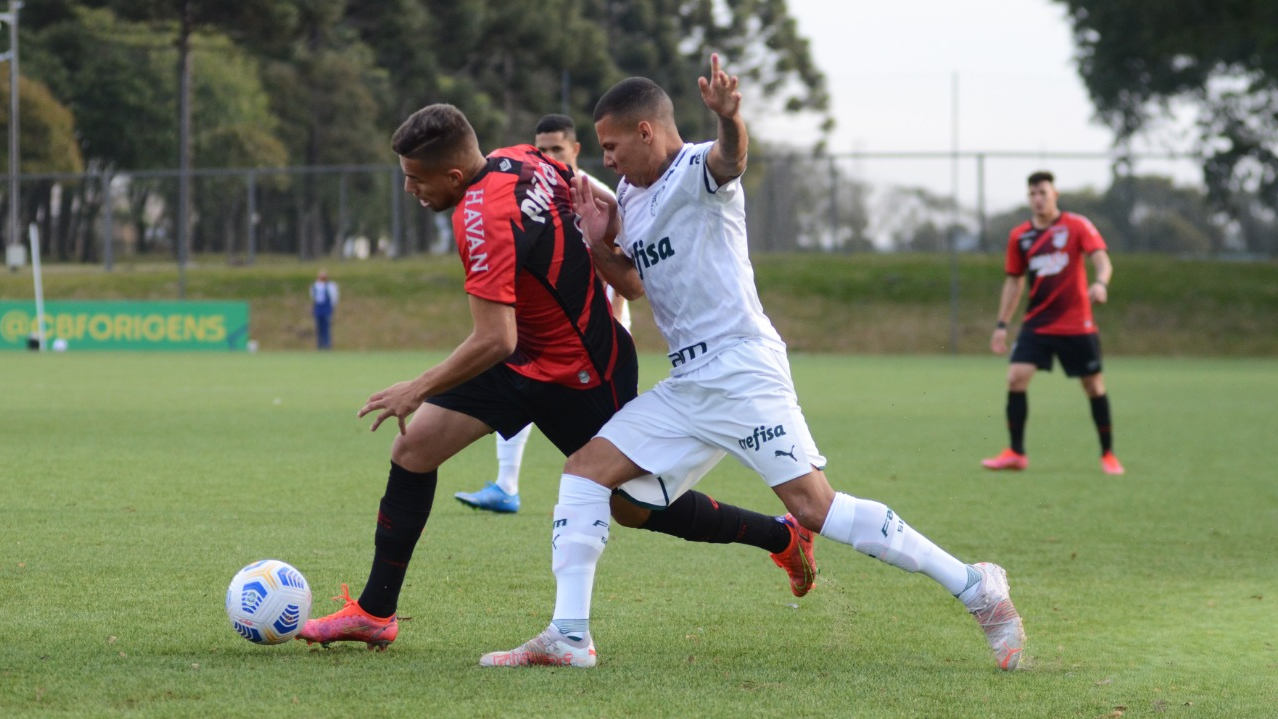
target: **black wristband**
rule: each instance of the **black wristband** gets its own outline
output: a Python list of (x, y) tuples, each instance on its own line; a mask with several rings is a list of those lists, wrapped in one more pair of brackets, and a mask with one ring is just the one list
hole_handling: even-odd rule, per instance
[(996, 329), (1001, 329), (1005, 330), (1008, 328), (1008, 324), (1000, 319), (996, 324)]

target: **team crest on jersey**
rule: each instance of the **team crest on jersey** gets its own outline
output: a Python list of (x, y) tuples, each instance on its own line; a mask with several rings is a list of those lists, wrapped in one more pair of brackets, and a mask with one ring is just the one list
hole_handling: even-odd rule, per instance
[(1066, 226), (1053, 229), (1052, 245), (1058, 249), (1063, 249), (1068, 242), (1069, 230)]
[(663, 183), (654, 194), (649, 206), (650, 215), (654, 217), (657, 215), (657, 207), (667, 187), (663, 179)]
[(1028, 251), (1033, 244), (1034, 239), (1034, 235), (1030, 234), (1026, 234), (1021, 237), (1020, 242), (1020, 247), (1023, 252)]

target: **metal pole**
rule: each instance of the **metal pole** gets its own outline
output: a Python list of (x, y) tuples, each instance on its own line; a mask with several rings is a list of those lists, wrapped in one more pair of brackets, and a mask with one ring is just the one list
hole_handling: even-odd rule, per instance
[(9, 23), (10, 35), (10, 49), (6, 55), (10, 63), (9, 162), (8, 170), (10, 194), (8, 225), (9, 229), (8, 233), (10, 244), (21, 245), (20, 231), (19, 140), (19, 13), (22, 3), (17, 0), (11, 0), (8, 13), (0, 14), (0, 21)]
[(399, 197), (402, 185), (400, 168), (397, 164), (391, 171), (391, 191), (390, 195), (391, 205), (391, 239), (393, 256), (397, 258), (402, 255), (402, 235)]
[(36, 226), (33, 222), (29, 227), (29, 238), (31, 247), (36, 309), (36, 322), (37, 346), (40, 351), (45, 350), (45, 337), (44, 326), (45, 322), (43, 289), (42, 284), (42, 272), (40, 260), (40, 237)]
[(246, 177), (246, 193), (247, 197), (246, 210), (247, 262), (250, 266), (255, 263), (256, 243), (257, 239), (256, 234), (257, 218), (255, 178), (256, 173), (250, 170)]
[(186, 283), (185, 272), (188, 259), (189, 237), (190, 161), (190, 127), (191, 119), (190, 96), (190, 83), (192, 58), (190, 45), (191, 25), (191, 4), (185, 1), (182, 5), (182, 11), (179, 54), (179, 171), (178, 226), (177, 230), (179, 279), (178, 298), (184, 300)]
[(829, 158), (830, 194), (829, 198), (830, 204), (829, 218), (831, 233), (830, 251), (839, 248), (839, 234), (838, 179), (838, 170), (833, 155)]
[(345, 244), (347, 232), (348, 216), (348, 189), (347, 174), (342, 171), (339, 176), (339, 213), (337, 235), (337, 251), (339, 257), (345, 258)]
[(949, 234), (949, 246), (951, 274), (950, 353), (957, 354), (958, 329), (959, 279), (958, 268), (957, 237), (960, 215), (958, 195), (959, 131), (959, 76), (956, 70), (952, 77), (952, 182), (953, 220)]
[(989, 246), (987, 235), (987, 222), (985, 188), (985, 154), (977, 154), (977, 188), (978, 194), (977, 201), (978, 223), (978, 247), (983, 253)]
[(105, 171), (100, 174), (101, 191), (103, 202), (103, 245), (104, 267), (105, 271), (112, 271), (114, 262), (113, 243), (113, 216), (111, 198), (111, 176), (109, 172)]

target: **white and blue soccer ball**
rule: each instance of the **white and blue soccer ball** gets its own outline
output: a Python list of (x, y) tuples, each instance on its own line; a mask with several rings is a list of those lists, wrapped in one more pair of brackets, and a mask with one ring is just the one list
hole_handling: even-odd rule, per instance
[(226, 597), (227, 614), (236, 632), (249, 641), (259, 644), (273, 645), (288, 641), (296, 636), (309, 617), (312, 604), (311, 590), (304, 576), (292, 566), (282, 561), (267, 559), (250, 564), (239, 571), (231, 581)]

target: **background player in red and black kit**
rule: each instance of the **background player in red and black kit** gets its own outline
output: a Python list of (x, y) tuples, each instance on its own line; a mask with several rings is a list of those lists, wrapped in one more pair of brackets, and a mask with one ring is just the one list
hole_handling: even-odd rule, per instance
[[(306, 623), (298, 637), (309, 642), (361, 641), (383, 649), (398, 636), (397, 602), (413, 551), (431, 512), (440, 464), (493, 430), (509, 438), (531, 422), (566, 456), (583, 446), (621, 406), (637, 395), (637, 360), (631, 337), (613, 318), (603, 283), (596, 277), (590, 254), (576, 225), (569, 192), (570, 169), (526, 144), (497, 150), (485, 158), (466, 116), (452, 105), (435, 104), (415, 112), (395, 133), (391, 141), (405, 175), (405, 190), (433, 211), (455, 208), (452, 219), (474, 325), (471, 333), (448, 357), (413, 380), (403, 381), (372, 395), (358, 415), (377, 413), (371, 429), (394, 417), (400, 429), (392, 448), (390, 473), (377, 516), (372, 567), (362, 595), (354, 601), (343, 584), (344, 609)], [(805, 594), (814, 578), (811, 534), (768, 516), (720, 503), (698, 494), (655, 513), (615, 497), (612, 514), (621, 524), (661, 532), (692, 541), (750, 544), (769, 550), (790, 576), (792, 592)]]
[[(1087, 217), (1058, 210), (1058, 195), (1051, 172), (1035, 172), (1028, 179), (1032, 219), (1014, 228), (1009, 235), (1005, 266), (1007, 276), (1002, 289), (996, 328), (991, 337), (991, 350), (998, 355), (1007, 351), (1007, 326), (1018, 305), (1028, 276), (1030, 283), (1030, 297), (1021, 328), (1010, 358), (1006, 412), (1011, 446), (995, 457), (981, 461), (988, 469), (1026, 469), (1029, 463), (1024, 444), (1024, 429), (1028, 414), (1027, 390), (1037, 368), (1051, 371), (1053, 356), (1058, 357), (1067, 377), (1078, 377), (1090, 403), (1101, 446), (1101, 467), (1108, 474), (1121, 474), (1125, 471), (1112, 451), (1110, 407), (1103, 380), (1099, 338), (1092, 314), (1091, 302), (1105, 303), (1113, 268), (1102, 237)], [(1095, 280), (1089, 285), (1083, 259), (1089, 257), (1095, 270)]]

